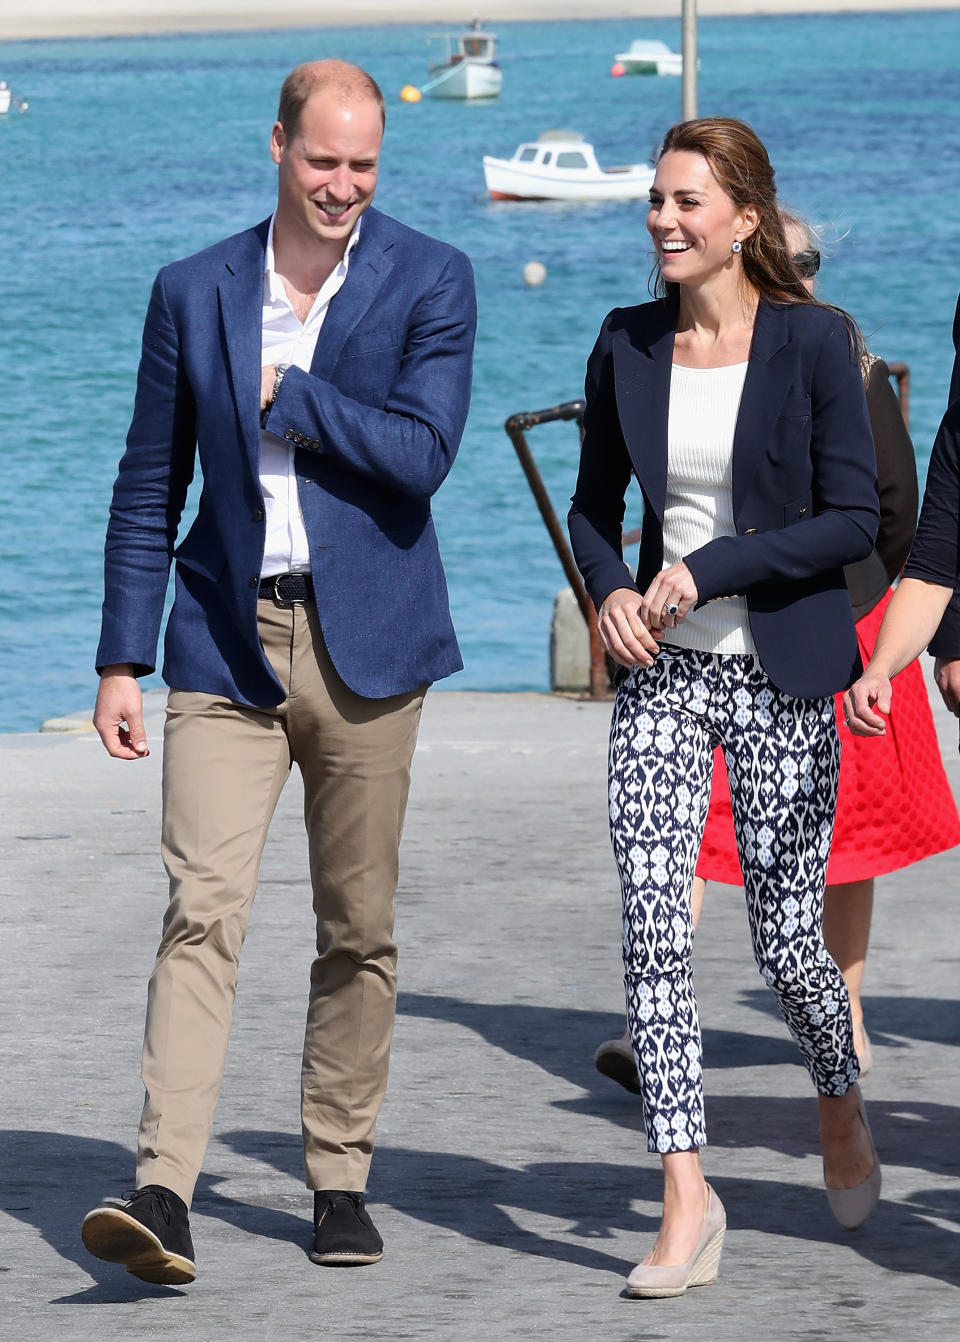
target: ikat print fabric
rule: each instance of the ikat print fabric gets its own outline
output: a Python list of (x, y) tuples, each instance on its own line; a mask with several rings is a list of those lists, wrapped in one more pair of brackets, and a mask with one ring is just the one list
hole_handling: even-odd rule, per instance
[(609, 759), (609, 807), (611, 834), (623, 895), (623, 948), (628, 1023), (640, 1077), (649, 1150), (664, 1153), (705, 1146), (701, 1038), (691, 970), (693, 935), (689, 891), (708, 807), (714, 747), (720, 743), (726, 763), (755, 959), (820, 1094), (841, 1096), (858, 1076), (847, 993), (841, 974), (823, 946), (821, 931), (824, 879), (832, 833), (840, 755), (832, 698), (797, 699), (773, 686), (756, 656), (707, 653), (664, 645), (651, 668), (633, 668), (618, 690), (611, 728)]

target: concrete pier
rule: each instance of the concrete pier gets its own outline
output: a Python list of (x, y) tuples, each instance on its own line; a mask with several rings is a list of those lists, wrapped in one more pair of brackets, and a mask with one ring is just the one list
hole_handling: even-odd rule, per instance
[[(78, 1236), (82, 1214), (103, 1195), (130, 1187), (141, 1091), (137, 1069), (146, 985), (166, 896), (158, 850), (160, 695), (147, 703), (152, 758), (128, 765), (110, 760), (89, 733), (0, 737), (0, 853), (3, 861), (0, 1016), (0, 1336), (13, 1342), (107, 1339), (368, 1339), (461, 1342), (530, 1338), (620, 1342), (658, 1338), (721, 1342), (747, 1337), (955, 1340), (960, 1333), (960, 998), (957, 851), (880, 880), (865, 999), (876, 1064), (863, 1086), (884, 1168), (883, 1202), (871, 1223), (853, 1235), (834, 1225), (822, 1187), (811, 1084), (752, 962), (740, 891), (711, 887), (695, 955), (704, 1035), (709, 1146), (703, 1162), (727, 1209), (729, 1228), (719, 1284), (674, 1301), (629, 1301), (622, 1280), (649, 1247), (657, 1221), (658, 1161), (644, 1150), (639, 1101), (594, 1072), (595, 1045), (622, 1028), (618, 892), (606, 831), (604, 774), (608, 705), (541, 696), (432, 693), (426, 704), (404, 847), (398, 907), (401, 991), (391, 1079), (368, 1193), (387, 1251), (381, 1265), (342, 1271), (312, 1266), (298, 1124), (298, 1070), (312, 932), (298, 781), (291, 779), (272, 830), (243, 961), (227, 1075), (192, 1219), (200, 1276), (191, 1288), (154, 1288), (86, 1255)], [(935, 714), (952, 783), (960, 796), (956, 722), (938, 703)]]

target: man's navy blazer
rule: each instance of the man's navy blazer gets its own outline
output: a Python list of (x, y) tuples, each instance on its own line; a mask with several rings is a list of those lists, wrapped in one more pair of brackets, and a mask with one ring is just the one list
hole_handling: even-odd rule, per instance
[[(466, 255), (368, 208), (344, 283), (325, 316), (309, 373), (290, 367), (264, 425), (293, 444), (319, 620), (332, 661), (348, 686), (364, 697), (383, 698), (447, 676), (461, 667), (430, 506), (457, 453), (468, 410), (476, 313), (473, 274)], [(146, 319), (133, 419), (114, 492), (105, 551), (105, 599), (97, 664), (132, 663), (138, 675), (153, 670), (171, 557), (176, 560), (176, 591), (165, 639), (163, 677), (173, 688), (221, 694), (242, 703), (273, 707), (285, 694), (263, 654), (257, 628), (257, 591), (265, 541), (264, 503), (259, 481), (261, 333), (265, 249), (269, 221), (159, 271)], [(178, 526), (197, 455), (204, 480), (196, 520), (176, 547)]]
[[(875, 458), (859, 362), (841, 316), (812, 304), (781, 305), (760, 300), (734, 436), (732, 484), (735, 536), (715, 539), (684, 558), (697, 586), (700, 603), (737, 594), (746, 598), (751, 633), (763, 668), (779, 688), (796, 697), (824, 696), (850, 685), (861, 669), (853, 618), (842, 567), (871, 553), (879, 521)], [(597, 609), (611, 591), (625, 586), (643, 592), (663, 566), (662, 528), (666, 497), (668, 408), (677, 314), (676, 299), (664, 299), (609, 313), (587, 366), (584, 446), (568, 525), (578, 564)], [(621, 539), (625, 492), (632, 474), (638, 479), (645, 505), (636, 583), (622, 561)]]

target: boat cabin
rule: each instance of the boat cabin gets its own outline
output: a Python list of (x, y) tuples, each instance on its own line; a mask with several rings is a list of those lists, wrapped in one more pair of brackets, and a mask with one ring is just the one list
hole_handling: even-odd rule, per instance
[(522, 143), (514, 153), (513, 160), (518, 163), (557, 170), (599, 171), (593, 147), (583, 140), (582, 136), (575, 132), (547, 131), (534, 143)]

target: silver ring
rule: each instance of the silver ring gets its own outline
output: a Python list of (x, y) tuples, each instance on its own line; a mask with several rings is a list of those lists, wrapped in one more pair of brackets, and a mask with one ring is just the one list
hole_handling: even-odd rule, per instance
[(666, 605), (665, 609), (667, 614), (672, 617), (676, 616), (678, 609), (678, 605), (673, 603)]

